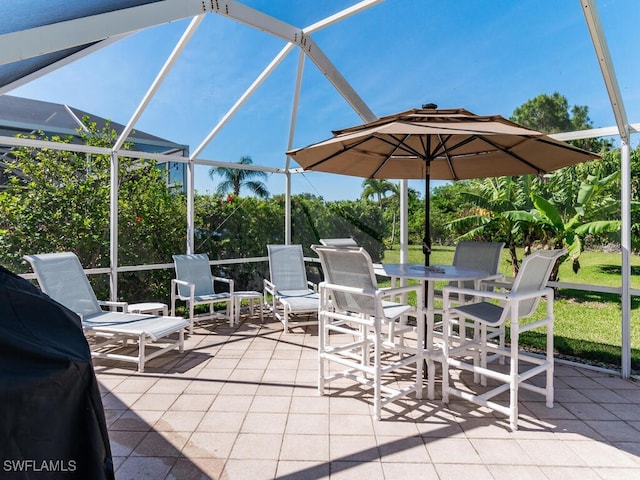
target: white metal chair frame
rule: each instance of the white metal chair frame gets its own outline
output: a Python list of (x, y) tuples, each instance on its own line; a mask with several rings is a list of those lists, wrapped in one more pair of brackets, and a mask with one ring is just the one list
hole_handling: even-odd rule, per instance
[[(322, 396), (327, 385), (340, 378), (346, 378), (373, 388), (373, 408), (375, 417), (380, 420), (383, 406), (415, 392), (416, 398), (421, 399), (423, 386), (424, 334), (426, 316), (424, 308), (388, 301), (386, 299), (413, 292), (417, 295), (418, 305), (422, 305), (422, 288), (418, 285), (382, 289), (378, 288), (370, 257), (364, 249), (321, 246), (313, 246), (321, 261), (326, 280), (319, 285), (320, 298), (319, 313), (319, 355), (318, 390)], [(358, 285), (337, 284), (332, 273), (330, 255), (359, 255), (363, 264), (362, 276), (363, 282)], [(403, 387), (383, 383), (383, 377), (405, 369), (411, 365), (415, 365), (415, 381)], [(392, 326), (400, 323), (406, 327), (407, 316), (415, 318), (415, 345), (409, 345), (405, 336), (391, 334)], [(428, 357), (429, 373), (428, 377), (432, 391), (435, 369), (432, 359)], [(329, 372), (331, 363), (344, 367), (343, 371)], [(355, 340), (344, 342), (344, 335), (354, 336)], [(360, 310), (353, 305), (370, 305)], [(331, 340), (339, 340), (339, 344), (332, 344)]]
[[(526, 257), (513, 284), (497, 283), (493, 285), (510, 287), (510, 291), (491, 291), (460, 288), (448, 286), (444, 288), (443, 351), (444, 358), (443, 367), (442, 393), (443, 401), (448, 403), (451, 394), (508, 415), (510, 428), (514, 431), (518, 429), (518, 389), (523, 388), (544, 395), (547, 407), (552, 409), (554, 398), (553, 377), (554, 367), (553, 344), (553, 332), (554, 314), (553, 310), (554, 290), (545, 286), (554, 265), (558, 258), (565, 254), (566, 250), (537, 251)], [(498, 386), (491, 387), (483, 393), (467, 392), (451, 386), (449, 372), (450, 367), (473, 372), (476, 384), (480, 376), (482, 386), (486, 386), (486, 377), (499, 382)], [(521, 351), (519, 347), (519, 334), (541, 327), (546, 329), (546, 347), (544, 356)], [(452, 320), (469, 318), (480, 327), (480, 336), (471, 340), (463, 338), (451, 339), (450, 334)], [(504, 329), (506, 321), (510, 322), (510, 348), (492, 343), (487, 329)], [(508, 374), (488, 367), (489, 353), (510, 358)], [(460, 294), (483, 298), (483, 300), (463, 305), (452, 306), (451, 296)], [(524, 323), (520, 320), (533, 316), (540, 300), (546, 301), (546, 314), (544, 318)], [(545, 385), (541, 388), (528, 380), (542, 373), (546, 374)], [(508, 405), (491, 399), (506, 391), (510, 392)], [(523, 362), (531, 367), (521, 369)], [(464, 360), (471, 355), (472, 361)]]
[[(270, 278), (263, 281), (264, 304), (271, 310), (274, 317), (282, 323), (285, 334), (293, 326), (316, 325), (319, 298), (316, 285), (307, 279), (305, 264), (301, 245), (295, 244), (293, 245), (267, 245), (268, 250)], [(313, 319), (301, 320), (297, 318), (302, 315), (306, 316), (313, 315)]]
[[(189, 254), (185, 255), (173, 255), (176, 274), (176, 278), (171, 280), (171, 315), (175, 314), (176, 300), (185, 301), (188, 309), (189, 333), (193, 335), (194, 325), (198, 321), (221, 318), (226, 319), (231, 327), (234, 322), (234, 283), (232, 279), (216, 276), (211, 273), (211, 265), (207, 254)], [(229, 292), (216, 292), (215, 286), (216, 282), (227, 284)], [(200, 305), (209, 305), (209, 312), (199, 314), (195, 314), (195, 307)], [(214, 307), (220, 303), (226, 304), (225, 314), (218, 313)]]

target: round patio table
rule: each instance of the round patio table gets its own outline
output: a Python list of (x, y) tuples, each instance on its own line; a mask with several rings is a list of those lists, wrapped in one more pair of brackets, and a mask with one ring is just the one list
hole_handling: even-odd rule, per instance
[[(433, 356), (434, 350), (434, 329), (435, 319), (434, 296), (434, 285), (436, 281), (457, 282), (461, 285), (465, 281), (474, 281), (475, 287), (479, 287), (479, 281), (489, 276), (489, 273), (483, 270), (447, 265), (433, 265), (427, 266), (419, 264), (378, 264), (374, 269), (376, 275), (391, 277), (393, 285), (397, 279), (412, 279), (420, 281), (425, 289), (426, 325), (425, 332), (424, 347), (428, 355)], [(433, 398), (434, 392), (429, 390), (428, 397)]]

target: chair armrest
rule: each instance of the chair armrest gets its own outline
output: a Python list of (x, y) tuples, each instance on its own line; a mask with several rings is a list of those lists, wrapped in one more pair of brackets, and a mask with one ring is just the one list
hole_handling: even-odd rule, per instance
[(98, 303), (100, 306), (109, 307), (111, 311), (117, 311), (119, 307), (121, 310), (122, 308), (122, 312), (127, 313), (128, 311), (128, 302), (110, 301), (106, 301), (98, 300)]
[(419, 284), (415, 284), (413, 285), (409, 285), (397, 287), (393, 287), (381, 288), (380, 290), (385, 298), (407, 293), (414, 292), (418, 294), (418, 295), (422, 295), (422, 286)]
[(546, 287), (540, 290), (525, 292), (512, 293), (510, 292), (496, 292), (455, 287), (449, 286), (445, 286), (443, 289), (443, 297), (448, 303), (449, 295), (452, 294), (460, 294), (474, 296), (486, 299), (492, 299), (504, 301), (518, 301), (543, 296), (553, 295), (553, 289)]
[(480, 280), (480, 283), (485, 283), (496, 282), (501, 283), (499, 282), (507, 283), (505, 275), (501, 273), (495, 273), (497, 274), (490, 275)]
[(414, 285), (399, 287), (379, 289), (365, 289), (347, 286), (343, 285), (331, 284), (324, 282), (319, 285), (323, 288), (333, 291), (339, 291), (347, 293), (362, 295), (379, 298), (380, 299), (411, 292), (416, 292), (421, 299), (422, 287), (419, 285)]
[[(193, 298), (195, 290), (195, 284), (183, 280), (175, 279), (171, 279), (171, 291), (172, 305), (175, 306), (175, 302), (176, 298), (181, 299), (179, 300), (184, 300), (188, 298)], [(180, 290), (179, 286), (183, 286), (189, 288), (189, 296), (185, 297), (180, 294)]]
[(234, 280), (232, 279), (221, 277), (216, 276), (212, 276), (212, 285), (213, 291), (217, 291), (216, 290), (213, 286), (217, 280), (217, 282), (220, 282), (225, 283), (229, 285), (229, 294), (232, 295), (234, 290)]
[(382, 290), (365, 289), (335, 284), (331, 284), (323, 281), (320, 285), (320, 290), (328, 290), (332, 293), (334, 291), (366, 296), (375, 297), (381, 294)]
[(215, 282), (216, 281), (227, 283), (232, 285), (234, 282), (234, 280), (232, 279), (221, 277), (216, 276), (212, 276), (212, 278)]
[(481, 287), (488, 288), (498, 288), (509, 289), (513, 287), (513, 282), (506, 279), (506, 277), (502, 274), (497, 274), (490, 277), (481, 280), (480, 283)]
[(272, 295), (274, 295), (276, 291), (276, 285), (269, 280), (265, 279), (263, 281), (263, 288), (265, 292), (265, 293), (269, 293)]

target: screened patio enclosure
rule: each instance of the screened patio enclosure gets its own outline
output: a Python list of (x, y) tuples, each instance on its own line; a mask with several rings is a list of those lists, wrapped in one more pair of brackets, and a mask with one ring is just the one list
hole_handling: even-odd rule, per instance
[[(121, 132), (125, 126), (101, 117), (95, 114), (77, 109), (70, 105), (64, 105), (5, 95), (0, 96), (0, 136), (14, 137), (18, 135), (29, 135), (35, 132), (41, 132), (48, 137), (57, 136), (63, 138), (70, 137), (70, 142), (76, 144), (84, 144), (78, 132), (88, 130), (82, 121), (86, 117), (89, 122), (94, 122), (99, 130), (108, 125), (117, 132)], [(141, 131), (136, 131), (127, 139), (132, 145), (132, 150), (188, 157), (188, 146), (175, 143)], [(166, 162), (161, 162), (156, 165), (165, 171), (166, 184), (170, 189), (186, 189), (184, 163)], [(11, 147), (4, 148), (0, 145), (0, 161), (5, 162), (12, 157)], [(0, 170), (0, 190), (5, 187), (7, 179)]]
[[(78, 0), (23, 0), (4, 3), (0, 9), (4, 21), (0, 27), (0, 94), (16, 93), (90, 57), (117, 47), (120, 41), (128, 44), (156, 29), (172, 28), (161, 44), (146, 45), (168, 52), (164, 60), (149, 67), (148, 86), (127, 97), (129, 103), (118, 105), (125, 114), (125, 126), (112, 150), (55, 144), (1, 136), (0, 144), (10, 146), (32, 146), (111, 155), (112, 162), (110, 265), (113, 297), (117, 292), (118, 253), (117, 168), (123, 144), (158, 103), (162, 104), (167, 85), (175, 89), (173, 71), (180, 71), (185, 56), (198, 68), (220, 71), (232, 65), (193, 61), (190, 47), (197, 42), (209, 41), (211, 49), (223, 47), (235, 51), (234, 37), (225, 36), (231, 31), (241, 39), (255, 42), (245, 55), (234, 57), (253, 79), (221, 79), (239, 85), (221, 100), (211, 101), (210, 124), (197, 126), (200, 136), (191, 146), (189, 157), (126, 151), (126, 156), (184, 163), (187, 169), (188, 213), (186, 223), (186, 252), (194, 252), (194, 192), (202, 169), (214, 166), (237, 167), (228, 151), (214, 147), (226, 130), (237, 131), (237, 118), (247, 126), (260, 120), (280, 125), (283, 133), (276, 154), (267, 149), (250, 168), (267, 172), (278, 180), (286, 199), (309, 178), (283, 152), (328, 137), (330, 130), (355, 123), (356, 118), (368, 122), (382, 115), (451, 95), (457, 106), (488, 114), (478, 97), (489, 96), (489, 104), (505, 101), (512, 107), (540, 93), (547, 81), (565, 84), (592, 83), (596, 98), (580, 99), (578, 103), (593, 103), (605, 112), (600, 128), (554, 135), (561, 140), (607, 136), (619, 138), (622, 155), (622, 300), (623, 376), (630, 376), (630, 159), (631, 137), (640, 127), (627, 119), (627, 103), (637, 109), (638, 96), (633, 73), (627, 68), (628, 46), (634, 43), (632, 28), (621, 37), (617, 22), (629, 16), (627, 9), (637, 8), (634, 1), (603, 5), (585, 0), (559, 5), (552, 1), (524, 3), (501, 2), (480, 8), (495, 9), (496, 23), (474, 24), (473, 7), (459, 13), (456, 5), (400, 0), (305, 2), (304, 8), (297, 2), (166, 0), (107, 0), (90, 3)], [(545, 31), (554, 52), (528, 39), (530, 32), (522, 32), (517, 39), (522, 50), (510, 53), (533, 56), (540, 52), (550, 60), (542, 70), (509, 71), (509, 56), (496, 58), (497, 53), (514, 41), (500, 31), (501, 20), (508, 23), (509, 16), (526, 16), (532, 29)], [(286, 112), (267, 109), (264, 117), (252, 102), (287, 65), (293, 79), (284, 84), (276, 82), (276, 94), (267, 97)], [(458, 35), (419, 36), (444, 24), (449, 32), (474, 28), (487, 47), (476, 52), (472, 43), (450, 47)], [(393, 39), (386, 36), (381, 18), (402, 27), (402, 63), (391, 63), (382, 54)], [(407, 181), (401, 182), (401, 244), (404, 253), (407, 246)], [(577, 33), (567, 44), (554, 44), (554, 35), (565, 27)], [(571, 65), (570, 57), (587, 46), (591, 51), (590, 61)], [(286, 204), (284, 242), (291, 242), (290, 201)], [(408, 84), (424, 85), (417, 98), (401, 96)], [(306, 107), (314, 97), (327, 96), (327, 110)], [(116, 63), (104, 70), (115, 78), (127, 73)], [(488, 70), (499, 73), (501, 82), (481, 76)], [(524, 78), (534, 79), (534, 90), (523, 90)], [(206, 105), (213, 95), (196, 96), (198, 103)], [(609, 45), (612, 32), (616, 32), (616, 42)], [(466, 50), (474, 56), (462, 62)], [(147, 58), (137, 51), (137, 62)], [(126, 91), (121, 81), (115, 90)], [(314, 65), (305, 68), (307, 59)], [(91, 93), (99, 98), (100, 90)], [(389, 87), (396, 92), (388, 96)]]

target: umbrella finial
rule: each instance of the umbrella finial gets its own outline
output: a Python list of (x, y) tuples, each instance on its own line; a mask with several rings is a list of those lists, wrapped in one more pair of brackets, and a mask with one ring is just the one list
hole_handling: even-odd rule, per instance
[(434, 103), (426, 103), (428, 104), (423, 104), (422, 107), (424, 109), (436, 109), (439, 107)]

